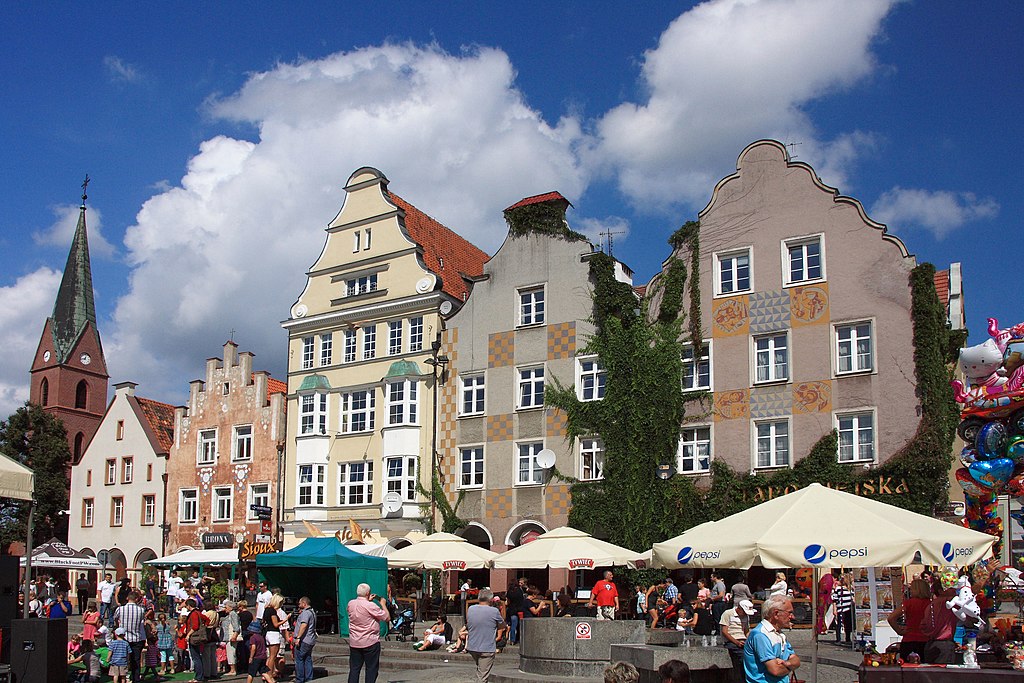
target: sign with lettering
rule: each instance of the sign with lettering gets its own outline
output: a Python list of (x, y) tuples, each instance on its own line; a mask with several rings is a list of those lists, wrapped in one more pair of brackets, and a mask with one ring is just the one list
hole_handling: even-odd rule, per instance
[(239, 562), (255, 560), (256, 555), (268, 553), (282, 552), (283, 546), (283, 542), (269, 542), (261, 543), (254, 538), (244, 541), (239, 547)]
[(257, 519), (264, 520), (269, 520), (273, 518), (273, 509), (269, 506), (255, 504), (251, 504), (250, 509), (255, 515)]
[(205, 549), (224, 549), (234, 547), (234, 536), (230, 533), (206, 533), (202, 535), (201, 540)]
[(460, 560), (446, 560), (442, 562), (442, 569), (448, 571), (461, 571), (466, 569), (467, 562)]
[(265, 519), (261, 521), (261, 534), (268, 535), (272, 534), (272, 529), (273, 523), (271, 519)]
[(593, 559), (587, 558), (577, 558), (573, 559), (569, 559), (568, 566), (569, 570), (588, 569), (593, 569), (595, 564)]
[[(910, 493), (909, 486), (905, 479), (897, 479), (886, 476), (879, 476), (875, 478), (866, 479), (850, 484), (845, 483), (821, 482), (825, 486), (837, 490), (867, 497), (878, 495), (901, 495)], [(794, 492), (802, 487), (795, 485), (789, 485), (784, 487), (780, 486), (775, 487), (769, 486), (755, 487), (749, 495), (752, 501), (759, 503)]]

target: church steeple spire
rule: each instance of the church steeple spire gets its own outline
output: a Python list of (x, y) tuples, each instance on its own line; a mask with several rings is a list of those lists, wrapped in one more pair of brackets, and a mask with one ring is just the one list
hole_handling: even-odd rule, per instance
[(52, 329), (54, 348), (59, 363), (65, 363), (88, 323), (92, 323), (92, 328), (96, 330), (96, 318), (86, 222), (86, 190), (90, 179), (87, 174), (82, 184), (83, 192), (79, 216), (71, 248), (58, 292), (52, 316), (53, 324)]

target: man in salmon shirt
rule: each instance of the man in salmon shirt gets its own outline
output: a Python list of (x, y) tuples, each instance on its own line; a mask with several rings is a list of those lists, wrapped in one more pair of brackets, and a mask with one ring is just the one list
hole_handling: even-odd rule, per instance
[(347, 610), (349, 621), (349, 668), (348, 683), (359, 683), (360, 671), (366, 663), (365, 683), (375, 683), (378, 677), (380, 654), (380, 623), (389, 621), (390, 617), (385, 600), (371, 593), (370, 585), (362, 583), (357, 586), (357, 597), (348, 603)]

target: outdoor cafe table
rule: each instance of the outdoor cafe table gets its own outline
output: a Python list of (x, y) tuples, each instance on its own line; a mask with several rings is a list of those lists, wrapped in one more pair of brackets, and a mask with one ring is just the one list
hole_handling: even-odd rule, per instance
[(980, 669), (971, 669), (931, 665), (909, 666), (880, 666), (876, 667), (862, 666), (858, 669), (858, 683), (969, 683), (973, 681), (1024, 681), (1024, 673), (1014, 670), (1006, 664), (997, 669), (984, 666)]

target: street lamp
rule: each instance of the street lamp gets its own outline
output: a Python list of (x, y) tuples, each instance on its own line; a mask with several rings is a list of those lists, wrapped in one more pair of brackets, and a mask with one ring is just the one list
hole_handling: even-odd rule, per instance
[(435, 532), (436, 504), (435, 483), (437, 475), (438, 460), (437, 441), (437, 423), (439, 410), (438, 401), (438, 390), (439, 380), (443, 380), (445, 368), (450, 361), (448, 357), (440, 354), (441, 344), (440, 333), (438, 333), (431, 345), (432, 356), (423, 361), (432, 367), (433, 392), (432, 438), (431, 445), (431, 474), (430, 491), (431, 527)]

